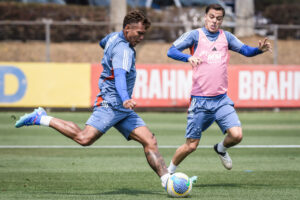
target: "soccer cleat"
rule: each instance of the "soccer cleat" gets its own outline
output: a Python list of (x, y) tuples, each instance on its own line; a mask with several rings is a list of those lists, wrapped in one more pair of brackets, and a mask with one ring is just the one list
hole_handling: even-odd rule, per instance
[(164, 175), (161, 177), (161, 183), (162, 187), (166, 190), (168, 181), (170, 176), (171, 176), (170, 173), (168, 173)]
[(39, 107), (39, 108), (34, 110), (32, 113), (23, 115), (16, 123), (15, 126), (17, 128), (19, 128), (23, 126), (40, 125), (40, 121), (42, 116), (46, 116), (47, 114), (45, 110), (43, 108)]
[(190, 178), (190, 179), (193, 185), (194, 184), (197, 182), (198, 177), (197, 176), (193, 176), (191, 177)]
[(215, 152), (217, 153), (223, 165), (226, 169), (231, 170), (232, 168), (232, 161), (228, 153), (229, 152), (222, 153), (224, 152), (218, 152), (217, 148), (218, 144), (215, 144), (214, 147)]

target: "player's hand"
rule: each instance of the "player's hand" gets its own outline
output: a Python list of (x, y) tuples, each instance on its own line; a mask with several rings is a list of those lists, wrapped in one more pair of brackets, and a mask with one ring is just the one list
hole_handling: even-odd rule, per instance
[(259, 41), (259, 47), (258, 48), (263, 52), (269, 51), (272, 52), (272, 48), (270, 43), (266, 37), (263, 42), (260, 40)]
[(190, 57), (189, 57), (188, 61), (192, 66), (193, 68), (200, 64), (201, 62), (200, 58), (192, 56)]
[(132, 99), (129, 99), (123, 102), (123, 107), (128, 109), (132, 109), (137, 105), (136, 101)]

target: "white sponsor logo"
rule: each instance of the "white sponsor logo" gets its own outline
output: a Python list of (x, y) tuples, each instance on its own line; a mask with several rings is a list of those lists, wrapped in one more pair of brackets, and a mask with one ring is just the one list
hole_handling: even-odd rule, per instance
[(187, 71), (183, 70), (169, 70), (165, 69), (163, 70), (153, 69), (149, 71), (142, 69), (137, 69), (137, 75), (136, 82), (133, 94), (134, 98), (148, 99), (189, 99), (192, 85), (192, 70)]
[(109, 106), (107, 101), (105, 100), (104, 99), (101, 103), (101, 107), (108, 108)]
[(199, 57), (203, 58), (202, 59), (207, 61), (207, 63), (211, 64), (216, 63), (220, 63), (222, 62), (222, 58), (223, 54), (220, 52), (216, 51), (210, 52), (206, 51), (202, 51), (199, 53)]
[(239, 85), (238, 98), (241, 100), (300, 100), (300, 71), (267, 71), (269, 72), (261, 71), (239, 71)]

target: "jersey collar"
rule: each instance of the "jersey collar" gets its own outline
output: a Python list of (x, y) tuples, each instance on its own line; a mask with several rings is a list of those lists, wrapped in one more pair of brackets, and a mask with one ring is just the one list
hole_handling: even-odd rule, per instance
[(205, 34), (205, 35), (209, 35), (213, 37), (218, 36), (220, 32), (219, 30), (215, 33), (210, 32), (204, 27), (202, 27), (202, 29)]
[(119, 37), (127, 41), (125, 38), (123, 31), (120, 31), (119, 33)]
[(118, 33), (120, 38), (121, 38), (125, 41), (127, 42), (125, 43), (129, 43), (129, 48), (130, 46), (133, 50), (134, 49), (126, 39), (124, 34), (123, 31), (121, 31)]

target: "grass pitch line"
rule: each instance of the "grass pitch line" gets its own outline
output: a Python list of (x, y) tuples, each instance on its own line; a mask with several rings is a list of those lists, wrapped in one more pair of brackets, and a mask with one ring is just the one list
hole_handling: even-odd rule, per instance
[[(71, 145), (73, 146), (53, 145), (0, 145), (0, 149), (23, 149), (21, 148), (28, 149), (78, 149), (82, 148), (95, 149), (133, 149), (142, 148), (142, 146), (132, 146), (120, 145), (100, 146), (92, 146), (86, 147)], [(300, 145), (239, 145), (234, 147), (232, 148), (300, 148)], [(161, 145), (163, 146), (159, 146), (159, 148), (166, 149), (178, 148), (180, 146), (165, 145)], [(198, 148), (212, 148), (212, 146), (210, 145), (199, 145)]]

